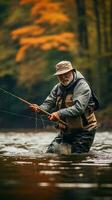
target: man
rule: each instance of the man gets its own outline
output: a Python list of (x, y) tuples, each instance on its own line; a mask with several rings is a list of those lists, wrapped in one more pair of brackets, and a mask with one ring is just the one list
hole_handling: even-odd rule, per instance
[[(53, 141), (49, 146), (47, 150), (48, 153), (59, 153), (61, 148), (65, 151), (71, 153), (85, 153), (89, 151), (94, 139), (95, 134), (97, 126), (97, 121), (94, 112), (97, 103), (94, 95), (91, 89), (85, 79), (79, 71), (75, 70), (72, 66), (71, 62), (67, 61), (60, 61), (56, 66), (56, 72), (54, 75), (58, 77), (59, 82), (52, 90), (49, 95), (41, 106), (34, 104), (33, 104), (29, 107), (35, 111), (40, 112), (41, 112), (41, 109), (51, 113), (49, 117), (48, 116), (49, 120), (57, 121), (60, 119), (67, 123), (67, 127), (62, 123), (60, 123), (60, 121), (58, 126), (60, 130), (59, 134)], [(55, 108), (55, 112), (51, 112), (52, 108), (54, 110)]]

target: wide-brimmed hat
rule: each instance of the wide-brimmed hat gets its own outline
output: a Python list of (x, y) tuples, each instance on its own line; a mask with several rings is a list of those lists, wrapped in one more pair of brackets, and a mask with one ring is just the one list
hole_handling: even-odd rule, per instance
[(62, 61), (56, 64), (56, 73), (53, 75), (60, 75), (68, 72), (72, 70), (75, 70), (72, 65), (70, 61)]

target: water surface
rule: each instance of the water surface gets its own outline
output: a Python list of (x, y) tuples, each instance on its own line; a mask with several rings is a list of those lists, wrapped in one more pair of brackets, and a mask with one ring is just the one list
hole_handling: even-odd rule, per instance
[(70, 156), (45, 154), (46, 149), (48, 145), (53, 139), (57, 133), (47, 132), (17, 132), (19, 133), (11, 132), (1, 132), (0, 135), (0, 200), (11, 199), (22, 199), (55, 200), (59, 200), (74, 199), (79, 200), (83, 199), (88, 200), (94, 199), (95, 200), (99, 199), (112, 200), (112, 180), (111, 176), (112, 172), (112, 133), (107, 132), (97, 133), (95, 139), (93, 146), (88, 154), (80, 154), (82, 155), (75, 154)]

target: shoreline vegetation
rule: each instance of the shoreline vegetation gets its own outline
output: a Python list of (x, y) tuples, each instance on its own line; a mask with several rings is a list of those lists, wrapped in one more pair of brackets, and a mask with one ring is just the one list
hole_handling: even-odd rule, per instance
[(96, 113), (98, 114), (96, 114), (99, 126), (98, 130), (105, 131), (112, 131), (112, 107), (109, 107), (105, 109), (98, 112)]
[[(53, 75), (55, 71), (54, 65), (63, 60), (67, 60), (71, 61), (74, 67), (82, 73), (90, 85), (100, 101), (101, 108), (96, 113), (99, 127), (98, 130), (106, 131), (112, 129), (112, 8), (112, 0), (104, 1), (97, 1), (93, 0), (89, 1), (85, 0), (73, 1), (54, 1), (49, 0), (45, 1), (25, 0), (9, 0), (11, 1), (1, 0), (0, 3), (0, 26), (1, 24), (0, 33), (0, 86), (1, 89), (0, 94), (0, 129), (13, 129), (17, 130), (26, 129), (24, 130), (30, 129), (35, 130), (36, 126), (39, 129), (43, 130), (43, 126), (42, 121), (38, 115), (38, 124), (36, 125), (35, 113), (31, 113), (26, 106), (16, 99), (3, 92), (3, 89), (20, 97), (27, 100), (32, 103), (36, 103), (40, 105), (47, 96), (53, 87), (57, 82), (56, 78)], [(50, 126), (54, 124), (51, 123), (47, 120), (45, 123), (45, 127), (55, 130), (56, 129)]]

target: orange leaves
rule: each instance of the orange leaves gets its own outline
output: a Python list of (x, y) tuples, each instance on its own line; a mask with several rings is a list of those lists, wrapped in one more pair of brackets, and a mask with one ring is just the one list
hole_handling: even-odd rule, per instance
[(52, 25), (68, 22), (68, 18), (65, 14), (56, 12), (48, 12), (50, 13), (46, 12), (44, 13), (43, 14), (40, 18), (35, 21), (38, 23), (48, 23)]
[[(62, 12), (61, 7), (64, 5), (61, 3), (57, 2), (53, 2), (49, 0), (39, 1), (40, 0), (35, 1), (37, 0), (21, 0), (20, 3), (23, 4), (29, 4), (27, 3), (33, 4), (32, 8), (31, 9), (31, 15), (33, 16), (37, 16), (37, 20), (36, 18), (35, 22), (40, 24), (41, 23), (47, 23), (51, 24), (68, 22), (68, 18), (67, 15), (66, 15)], [(39, 18), (38, 16), (39, 13)]]
[(35, 38), (31, 37), (21, 38), (20, 41), (21, 46), (22, 46), (18, 52), (16, 59), (18, 61), (22, 60), (24, 58), (25, 52), (27, 49), (31, 47), (43, 50), (46, 51), (44, 50), (57, 49), (62, 51), (66, 51), (69, 50), (69, 46), (74, 43), (74, 35), (72, 33), (66, 32), (65, 33), (61, 33), (59, 34), (40, 37)]
[(27, 49), (29, 48), (29, 45), (26, 45), (21, 47), (16, 55), (16, 61), (18, 62), (22, 60), (23, 60), (24, 57)]
[(34, 17), (35, 14), (35, 16), (39, 13), (37, 12), (41, 13), (46, 12), (51, 12), (53, 9), (53, 12), (59, 12), (61, 5), (61, 3), (55, 2), (53, 2), (53, 3), (48, 0), (45, 1), (45, 0), (42, 2), (41, 1), (39, 2), (34, 4), (32, 8), (31, 9), (31, 13)]
[(61, 34), (49, 36), (46, 38), (46, 42), (41, 44), (41, 49), (45, 50), (49, 50), (53, 48), (61, 50), (67, 50), (69, 48), (69, 44), (71, 43), (70, 41), (72, 40), (73, 42), (74, 37), (73, 34), (72, 34), (68, 32), (64, 32), (66, 33), (61, 33)]
[(68, 22), (68, 18), (67, 15), (64, 14), (61, 9), (62, 4), (57, 2), (52, 2), (49, 0), (44, 0), (43, 2), (39, 1), (38, 3), (34, 3), (33, 7), (31, 9), (31, 15), (34, 16), (38, 16), (38, 12), (40, 14), (39, 19), (38, 17), (35, 21), (38, 23), (48, 23), (52, 25), (57, 23), (57, 24), (61, 23)]
[(17, 61), (21, 61), (24, 57), (27, 49), (32, 48), (37, 48), (38, 51), (41, 50), (45, 51), (53, 49), (57, 49), (61, 51), (69, 51), (72, 46), (73, 46), (74, 42), (74, 33), (65, 30), (69, 21), (69, 20), (68, 16), (64, 13), (63, 7), (64, 9), (64, 3), (61, 3), (57, 1), (49, 0), (39, 1), (41, 0), (20, 0), (20, 4), (22, 5), (27, 4), (31, 4), (30, 10), (31, 14), (31, 20), (33, 16), (33, 20), (34, 19), (32, 24), (19, 28), (13, 31), (12, 32), (12, 37), (13, 39), (17, 39), (19, 40), (20, 48), (17, 54), (16, 59)]
[[(50, 49), (51, 49), (51, 48), (52, 47), (56, 47), (55, 48), (60, 44), (70, 45), (69, 44), (70, 40), (73, 40), (74, 39), (74, 35), (72, 33), (66, 32), (64, 33), (58, 34), (56, 35), (46, 36), (35, 38), (21, 38), (20, 43), (22, 45), (30, 45), (37, 46), (39, 47), (40, 45), (40, 48), (44, 49), (44, 44), (47, 47), (46, 43), (47, 44), (49, 44), (47, 49), (46, 47), (47, 50)], [(51, 43), (51, 46), (50, 48), (50, 45)], [(54, 46), (53, 44), (54, 41)]]
[(14, 39), (24, 36), (37, 36), (44, 33), (44, 28), (38, 27), (40, 26), (32, 25), (30, 26), (26, 26), (21, 28), (15, 29), (17, 30), (12, 31), (12, 38)]

